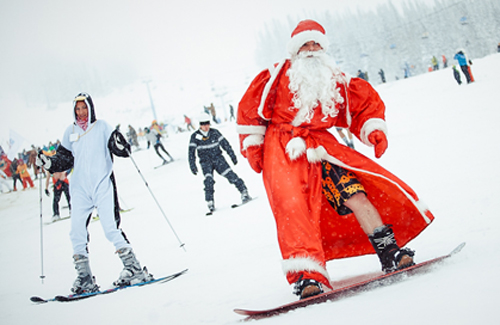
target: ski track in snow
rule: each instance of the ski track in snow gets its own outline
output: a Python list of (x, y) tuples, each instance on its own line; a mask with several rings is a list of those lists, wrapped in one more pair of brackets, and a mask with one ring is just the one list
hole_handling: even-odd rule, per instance
[[(233, 210), (230, 205), (239, 201), (239, 192), (222, 177), (216, 176), (215, 194), (217, 213), (207, 219), (203, 191), (202, 176), (192, 176), (187, 161), (189, 133), (180, 133), (163, 140), (165, 145), (176, 161), (162, 168), (154, 169), (160, 162), (153, 149), (137, 151), (134, 158), (177, 233), (186, 246), (186, 252), (182, 249), (130, 160), (116, 157), (114, 165), (122, 207), (135, 209), (122, 215), (122, 227), (130, 240), (139, 259), (154, 275), (161, 276), (189, 268), (188, 274), (168, 283), (136, 288), (77, 302), (35, 305), (28, 299), (35, 294), (46, 298), (68, 293), (76, 274), (73, 269), (68, 220), (43, 226), (43, 257), (45, 281), (41, 284), (39, 180), (35, 181), (38, 189), (0, 195), (0, 256), (3, 266), (0, 270), (0, 305), (3, 324), (172, 324), (238, 324), (242, 317), (233, 312), (234, 307), (256, 309), (273, 307), (296, 299), (283, 276), (274, 223), (260, 175), (254, 173), (241, 155), (234, 169), (245, 181), (252, 195), (261, 199)], [(500, 53), (475, 60), (472, 70), (476, 80), (474, 84), (457, 86), (450, 68), (375, 87), (386, 104), (390, 147), (379, 163), (408, 183), (427, 204), (436, 218), (433, 224), (407, 246), (417, 251), (416, 259), (422, 261), (448, 252), (462, 241), (468, 242), (462, 252), (431, 273), (410, 278), (403, 282), (335, 302), (312, 306), (258, 322), (262, 324), (473, 324), (493, 324), (497, 318), (500, 265), (499, 207), (500, 153), (498, 148), (500, 111), (497, 96), (500, 85)], [(98, 221), (89, 224), (91, 268), (103, 290), (118, 277), (122, 265), (111, 244), (105, 239)], [(375, 255), (328, 262), (328, 268), (332, 281), (378, 271), (379, 263)], [(238, 152), (239, 148), (234, 122), (216, 125)], [(51, 216), (51, 199), (43, 195), (43, 222), (49, 221)], [(372, 149), (356, 141), (356, 149), (372, 158)], [(62, 135), (66, 124), (60, 126)]]

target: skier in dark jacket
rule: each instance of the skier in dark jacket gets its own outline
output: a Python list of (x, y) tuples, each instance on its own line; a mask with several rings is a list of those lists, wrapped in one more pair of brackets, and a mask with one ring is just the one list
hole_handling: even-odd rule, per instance
[(222, 176), (226, 178), (230, 183), (235, 185), (238, 190), (241, 194), (242, 202), (245, 203), (251, 199), (244, 181), (233, 171), (223, 156), (220, 147), (225, 150), (232, 160), (233, 164), (237, 165), (237, 158), (232, 148), (226, 138), (216, 129), (210, 128), (210, 118), (208, 115), (200, 120), (200, 129), (194, 132), (191, 136), (189, 147), (189, 162), (192, 173), (196, 175), (198, 171), (196, 164), (195, 152), (197, 152), (204, 177), (205, 193), (205, 199), (210, 212), (215, 211), (214, 198), (214, 170)]

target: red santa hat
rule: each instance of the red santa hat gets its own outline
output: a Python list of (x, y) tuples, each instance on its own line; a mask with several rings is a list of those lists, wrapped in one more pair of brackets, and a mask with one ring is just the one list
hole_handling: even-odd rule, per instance
[(291, 35), (291, 39), (287, 46), (288, 51), (292, 56), (297, 54), (300, 48), (306, 43), (310, 41), (313, 41), (320, 44), (323, 49), (327, 51), (329, 44), (324, 28), (320, 24), (313, 20), (304, 20), (299, 22), (297, 26), (294, 30)]

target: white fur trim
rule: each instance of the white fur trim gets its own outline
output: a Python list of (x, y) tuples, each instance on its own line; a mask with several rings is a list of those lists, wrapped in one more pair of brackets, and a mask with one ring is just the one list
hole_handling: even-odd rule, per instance
[(310, 257), (296, 257), (281, 261), (282, 265), (283, 271), (285, 275), (289, 273), (295, 273), (303, 271), (320, 273), (322, 275), (330, 282), (329, 276), (325, 268), (321, 266), (319, 262), (314, 259)]
[(269, 70), (271, 77), (264, 88), (261, 98), (261, 100), (258, 109), (258, 113), (260, 117), (267, 121), (271, 119), (269, 118), (268, 118), (263, 115), (263, 111), (264, 105), (268, 95), (269, 95), (270, 89), (287, 59), (283, 59), (274, 69), (270, 68)]
[(262, 145), (264, 142), (264, 136), (259, 134), (251, 134), (244, 139), (242, 144), (243, 146), (243, 150), (247, 150), (246, 149), (251, 146), (255, 146)]
[(307, 149), (307, 158), (310, 163), (316, 163), (321, 162), (326, 155), (327, 155), (327, 151), (326, 150), (323, 146), (320, 146), (316, 148), (311, 148)]
[(366, 121), (363, 126), (360, 133), (360, 138), (363, 143), (368, 146), (373, 147), (373, 145), (368, 139), (368, 137), (373, 131), (378, 130), (382, 131), (387, 136), (388, 131), (387, 128), (386, 122), (382, 119), (378, 118), (374, 118)]
[(306, 144), (303, 138), (299, 137), (295, 137), (290, 140), (286, 146), (286, 152), (289, 156), (292, 161), (296, 159), (306, 152)]
[(249, 134), (257, 134), (264, 135), (266, 131), (266, 126), (256, 125), (237, 125), (236, 127), (237, 133), (242, 135)]
[(352, 122), (351, 113), (350, 114), (349, 103), (350, 101), (349, 96), (348, 89), (350, 82), (352, 78), (350, 74), (345, 73), (344, 76), (345, 76), (345, 80), (344, 84), (345, 88), (345, 94), (346, 114), (346, 120), (348, 127), (350, 127)]
[(293, 56), (297, 55), (300, 48), (306, 43), (310, 41), (314, 41), (320, 44), (324, 51), (327, 52), (329, 45), (328, 37), (324, 34), (319, 31), (315, 30), (307, 30), (300, 33), (291, 38), (287, 45), (287, 49), (289, 54)]

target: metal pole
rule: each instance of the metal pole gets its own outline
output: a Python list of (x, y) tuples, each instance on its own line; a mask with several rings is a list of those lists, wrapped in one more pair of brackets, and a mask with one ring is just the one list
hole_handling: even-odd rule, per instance
[(44, 283), (44, 277), (45, 279), (43, 260), (44, 260), (43, 255), (43, 222), (42, 215), (43, 217), (42, 208), (42, 177), (43, 173), (40, 173), (39, 182), (39, 196), (40, 204), (39, 202), (40, 208), (40, 242), (41, 262), (41, 274), (40, 276), (42, 284)]
[(143, 82), (146, 84), (150, 101), (151, 108), (153, 112), (154, 119), (157, 121), (158, 121), (157, 117), (156, 112), (153, 101), (149, 85), (149, 83), (152, 81), (150, 80), (146, 81)]
[(185, 247), (185, 243), (182, 242), (173, 227), (166, 215), (155, 196), (154, 195), (147, 182), (136, 163), (132, 156), (131, 152), (127, 149), (126, 148), (128, 155), (129, 153), (129, 157), (133, 163), (138, 172), (145, 184), (150, 193), (168, 224), (173, 232), (179, 243), (182, 248), (186, 251)]

